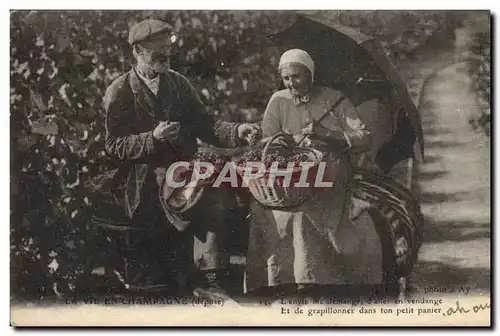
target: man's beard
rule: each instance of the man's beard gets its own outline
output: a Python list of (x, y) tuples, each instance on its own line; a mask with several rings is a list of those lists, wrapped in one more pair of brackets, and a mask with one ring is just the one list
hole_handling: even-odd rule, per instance
[(169, 57), (165, 55), (161, 54), (153, 54), (151, 60), (150, 64), (152, 64), (152, 67), (155, 71), (160, 72), (164, 72), (170, 68), (170, 66)]
[(167, 71), (170, 67), (170, 65), (168, 61), (158, 62), (159, 61), (152, 63), (152, 68), (155, 72), (160, 73), (166, 73)]
[(151, 57), (144, 58), (139, 62), (143, 64), (142, 65), (143, 69), (151, 74), (153, 72), (157, 74), (162, 73), (166, 73), (170, 66), (169, 58), (165, 56), (161, 55), (154, 55)]

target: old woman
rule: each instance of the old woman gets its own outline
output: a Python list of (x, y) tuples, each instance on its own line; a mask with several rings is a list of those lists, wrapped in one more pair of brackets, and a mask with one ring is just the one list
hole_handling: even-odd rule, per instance
[[(269, 100), (262, 123), (263, 136), (268, 138), (282, 132), (293, 134), (296, 140), (302, 139), (302, 133), (311, 132), (322, 135), (321, 140), (309, 138), (304, 142), (322, 151), (329, 167), (336, 172), (335, 184), (326, 191), (319, 191), (310, 199), (294, 211), (271, 210), (254, 201), (250, 206), (251, 212), (250, 234), (245, 281), (246, 293), (257, 293), (265, 289), (305, 292), (327, 285), (342, 285), (379, 284), (382, 279), (382, 254), (379, 239), (373, 223), (365, 213), (354, 220), (351, 215), (352, 209), (349, 187), (350, 161), (371, 148), (371, 134), (351, 102), (340, 91), (314, 84), (315, 63), (305, 50), (293, 49), (283, 53), (279, 63), (279, 70), (285, 89), (275, 93)], [(343, 147), (348, 149), (346, 156), (328, 149), (333, 143), (336, 148)], [(328, 110), (332, 111), (316, 125), (316, 121)]]

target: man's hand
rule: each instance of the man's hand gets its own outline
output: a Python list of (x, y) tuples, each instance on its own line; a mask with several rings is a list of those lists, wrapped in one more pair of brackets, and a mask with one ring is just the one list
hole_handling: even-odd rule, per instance
[(239, 125), (237, 130), (238, 134), (238, 138), (244, 140), (249, 144), (253, 144), (257, 142), (261, 136), (262, 132), (260, 127), (256, 124), (244, 123)]
[(171, 142), (176, 140), (179, 134), (180, 128), (180, 122), (162, 121), (156, 127), (153, 131), (153, 137), (158, 140), (161, 141), (167, 141)]

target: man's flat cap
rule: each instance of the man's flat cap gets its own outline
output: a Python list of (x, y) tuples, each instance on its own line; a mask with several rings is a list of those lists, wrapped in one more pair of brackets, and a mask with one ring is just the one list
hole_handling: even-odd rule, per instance
[(172, 31), (172, 27), (168, 24), (162, 21), (158, 20), (149, 19), (139, 22), (132, 26), (129, 32), (129, 43), (133, 45), (140, 42), (144, 42), (149, 40), (153, 37), (161, 35)]

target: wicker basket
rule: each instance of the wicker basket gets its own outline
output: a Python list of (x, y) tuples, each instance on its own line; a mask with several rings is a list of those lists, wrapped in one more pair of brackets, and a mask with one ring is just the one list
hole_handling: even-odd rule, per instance
[[(308, 200), (312, 196), (313, 192), (312, 186), (306, 187), (298, 187), (291, 185), (287, 187), (278, 184), (268, 185), (268, 180), (270, 173), (266, 172), (263, 176), (248, 180), (248, 188), (253, 197), (261, 204), (266, 207), (279, 210), (285, 210), (292, 211)], [(321, 161), (323, 156), (321, 152), (311, 148), (295, 147), (293, 152), (302, 152), (308, 155), (311, 162), (315, 162), (313, 167), (309, 168), (309, 172), (314, 172)], [(283, 134), (279, 133), (271, 138), (264, 147), (262, 154), (262, 163), (264, 163), (266, 156), (273, 141)], [(302, 167), (294, 167), (292, 174), (297, 176), (301, 175)], [(238, 167), (238, 171), (242, 177), (245, 172), (244, 167)]]

